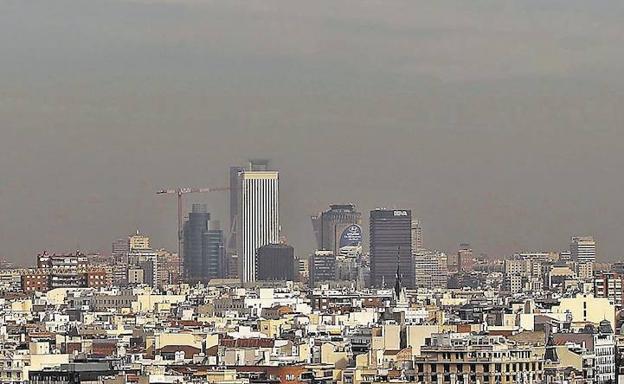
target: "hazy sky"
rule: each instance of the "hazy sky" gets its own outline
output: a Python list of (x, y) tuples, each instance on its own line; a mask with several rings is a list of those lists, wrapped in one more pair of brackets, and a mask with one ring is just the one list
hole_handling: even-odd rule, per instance
[[(64, 0), (0, 0), (0, 257), (31, 264), (37, 251), (84, 249), (109, 251), (111, 241), (138, 228), (152, 236), (154, 245), (176, 249), (176, 205), (174, 196), (155, 196), (156, 189), (177, 186), (226, 186), (229, 165), (242, 164), (248, 157), (267, 157), (281, 172), (282, 226), (298, 254), (307, 254), (314, 245), (309, 215), (334, 202), (355, 202), (364, 213), (378, 206), (409, 208), (424, 221), (425, 245), (454, 252), (460, 242), (470, 242), (476, 251), (501, 256), (523, 249), (563, 249), (573, 234), (595, 234), (602, 257), (620, 261), (624, 226), (624, 22), (624, 1), (553, 0), (491, 1), (350, 1)], [(227, 193), (190, 196), (187, 201), (207, 202), (212, 215), (227, 224)]]

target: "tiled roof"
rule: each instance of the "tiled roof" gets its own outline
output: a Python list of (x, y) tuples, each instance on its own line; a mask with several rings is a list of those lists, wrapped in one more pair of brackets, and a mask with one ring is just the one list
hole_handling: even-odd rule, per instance
[(227, 347), (242, 348), (272, 348), (274, 345), (274, 340), (266, 338), (249, 338), (245, 339), (222, 339), (219, 341), (220, 345)]
[(180, 351), (184, 351), (186, 356), (186, 357), (190, 357), (201, 352), (202, 351), (198, 348), (192, 346), (184, 345), (168, 345), (164, 347), (163, 347), (158, 350), (158, 352), (163, 353), (174, 353)]

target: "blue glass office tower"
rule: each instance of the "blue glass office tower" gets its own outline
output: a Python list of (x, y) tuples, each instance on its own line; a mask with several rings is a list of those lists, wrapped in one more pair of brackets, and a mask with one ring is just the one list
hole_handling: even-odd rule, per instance
[(193, 204), (192, 209), (184, 226), (184, 263), (185, 275), (189, 281), (194, 282), (200, 281), (206, 282), (212, 279), (221, 277), (221, 265), (223, 261), (224, 250), (223, 237), (223, 231), (217, 228), (211, 228), (210, 215), (205, 204)]

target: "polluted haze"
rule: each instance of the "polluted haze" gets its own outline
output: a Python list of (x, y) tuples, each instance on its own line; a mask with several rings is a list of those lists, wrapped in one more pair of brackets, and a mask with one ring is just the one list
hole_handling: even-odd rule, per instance
[[(229, 165), (243, 164), (248, 157), (268, 157), (281, 173), (282, 230), (301, 256), (315, 247), (309, 216), (331, 203), (354, 202), (364, 213), (376, 207), (408, 207), (424, 222), (426, 246), (454, 252), (460, 242), (470, 242), (475, 250), (499, 257), (521, 249), (563, 249), (572, 234), (593, 234), (599, 242), (599, 259), (619, 259), (624, 212), (622, 201), (624, 157), (624, 49), (624, 4), (620, 1), (366, 1), (178, 1), (68, 0), (42, 1), (3, 0), (0, 9), (0, 256), (29, 265), (38, 250), (109, 249), (111, 241), (138, 228), (152, 237), (155, 245), (176, 249), (174, 196), (155, 196), (156, 189), (178, 186), (226, 186)], [(206, 202), (214, 217), (227, 226), (227, 193), (188, 196), (187, 202)]]

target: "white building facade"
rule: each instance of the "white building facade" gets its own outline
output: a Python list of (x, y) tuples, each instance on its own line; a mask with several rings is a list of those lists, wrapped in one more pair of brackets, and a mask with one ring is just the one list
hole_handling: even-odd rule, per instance
[(570, 247), (570, 252), (572, 260), (581, 263), (586, 263), (595, 262), (596, 258), (596, 243), (595, 239), (591, 236), (576, 236), (572, 237)]
[(448, 276), (447, 255), (443, 252), (421, 249), (413, 253), (415, 272), (416, 287), (420, 287), (430, 289), (443, 289), (447, 288)]
[(279, 173), (275, 171), (240, 171), (239, 176), (239, 199), (237, 241), (237, 246), (239, 262), (239, 277), (243, 283), (254, 282), (256, 277), (255, 264), (256, 251), (260, 247), (265, 245), (279, 242)]

